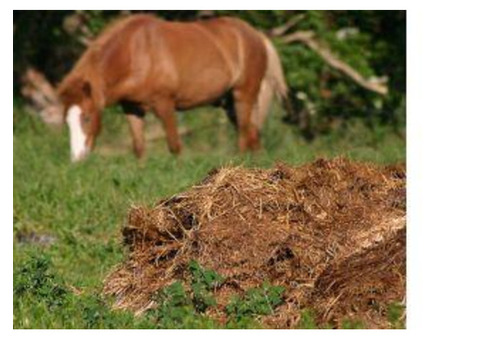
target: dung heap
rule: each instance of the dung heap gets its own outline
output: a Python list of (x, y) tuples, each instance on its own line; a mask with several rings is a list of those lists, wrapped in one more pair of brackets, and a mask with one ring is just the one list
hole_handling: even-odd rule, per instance
[(272, 169), (247, 169), (240, 167), (227, 167), (211, 171), (203, 181), (189, 190), (159, 202), (153, 207), (132, 207), (123, 230), (124, 242), (129, 250), (128, 258), (105, 279), (104, 293), (115, 297), (115, 307), (131, 309), (139, 313), (155, 306), (154, 294), (175, 281), (188, 282), (188, 267), (192, 260), (220, 274), (225, 280), (214, 292), (218, 305), (207, 313), (222, 320), (222, 311), (233, 294), (240, 294), (265, 282), (284, 287), (283, 304), (276, 308), (272, 315), (264, 316), (261, 321), (268, 327), (296, 327), (302, 310), (308, 309), (314, 312), (317, 324), (337, 325), (346, 318), (362, 319), (367, 327), (388, 327), (386, 312), (388, 304), (405, 300), (406, 175), (404, 165), (385, 167), (356, 163), (343, 159), (319, 160), (296, 168), (281, 164)]

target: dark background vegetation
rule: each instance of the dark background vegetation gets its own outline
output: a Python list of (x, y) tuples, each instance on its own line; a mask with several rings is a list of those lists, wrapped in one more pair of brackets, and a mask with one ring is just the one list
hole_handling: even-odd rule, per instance
[[(307, 121), (302, 128), (312, 135), (325, 132), (351, 118), (360, 117), (368, 124), (387, 123), (399, 129), (405, 125), (406, 61), (406, 11), (202, 11), (147, 11), (165, 19), (186, 21), (215, 16), (227, 15), (239, 17), (266, 32), (287, 22), (293, 17), (303, 13), (304, 18), (287, 32), (311, 30), (342, 60), (351, 66), (367, 79), (374, 76), (388, 76), (389, 95), (383, 96), (360, 87), (350, 79), (330, 66), (311, 49), (300, 43), (285, 43), (280, 39), (273, 39), (280, 53), (292, 97), (296, 98), (302, 92), (306, 99), (296, 104), (297, 111), (308, 107), (310, 113)], [(42, 71), (52, 83), (58, 83), (69, 70), (85, 48), (81, 40), (93, 37), (115, 18), (139, 11), (14, 11), (14, 82), (15, 94), (19, 93), (21, 75), (29, 65)], [(290, 117), (292, 123), (301, 124), (297, 119)]]

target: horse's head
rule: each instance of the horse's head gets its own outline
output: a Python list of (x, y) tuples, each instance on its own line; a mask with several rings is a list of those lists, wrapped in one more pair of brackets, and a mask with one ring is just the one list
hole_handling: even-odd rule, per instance
[(69, 128), (70, 133), (71, 161), (78, 161), (86, 157), (93, 148), (96, 136), (98, 135), (101, 125), (99, 109), (93, 97), (91, 82), (78, 79), (73, 81), (69, 82), (67, 86), (61, 86), (59, 93), (65, 108), (64, 116)]

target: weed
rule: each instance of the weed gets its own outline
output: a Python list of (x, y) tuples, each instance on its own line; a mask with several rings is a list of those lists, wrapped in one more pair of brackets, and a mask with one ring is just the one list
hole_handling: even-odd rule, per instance
[(31, 255), (26, 261), (16, 268), (14, 275), (13, 294), (18, 298), (23, 298), (30, 295), (33, 299), (37, 299), (45, 302), (50, 310), (62, 306), (67, 292), (63, 282), (50, 272), (51, 260), (46, 254), (40, 254), (36, 256)]
[(213, 328), (215, 325), (214, 321), (197, 312), (192, 300), (188, 295), (181, 282), (176, 282), (164, 288), (159, 294), (157, 298), (158, 307), (150, 313), (150, 317), (153, 317), (154, 322), (158, 328)]
[(404, 312), (406, 307), (402, 304), (398, 302), (395, 302), (387, 306), (387, 317), (390, 324), (392, 328), (399, 329), (404, 329), (405, 327), (405, 323), (403, 317)]
[(341, 328), (344, 329), (364, 329), (366, 328), (364, 324), (361, 320), (346, 319), (341, 322)]
[(303, 310), (301, 314), (301, 317), (299, 322), (297, 326), (297, 328), (302, 329), (316, 329), (317, 327), (315, 320), (314, 313), (310, 310)]
[(204, 312), (209, 307), (215, 306), (216, 302), (213, 296), (210, 292), (216, 289), (224, 282), (224, 278), (214, 271), (212, 270), (207, 270), (203, 268), (195, 261), (190, 261), (189, 267), (192, 277), (191, 285), (193, 297), (193, 302), (196, 310), (200, 312)]
[(232, 318), (238, 322), (242, 319), (260, 315), (268, 315), (273, 313), (275, 308), (283, 302), (282, 296), (285, 288), (281, 286), (274, 286), (264, 282), (261, 287), (247, 290), (244, 297), (234, 296), (231, 301), (226, 307), (226, 311), (230, 316)]

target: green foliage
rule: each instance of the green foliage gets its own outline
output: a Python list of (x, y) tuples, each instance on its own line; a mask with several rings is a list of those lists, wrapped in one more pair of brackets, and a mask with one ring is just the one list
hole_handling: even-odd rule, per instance
[[(106, 301), (98, 294), (86, 294), (82, 296), (74, 297), (72, 304), (69, 308), (76, 308), (80, 313), (79, 317), (82, 323), (77, 327), (89, 329), (100, 329), (123, 328), (140, 328), (141, 326), (140, 320), (135, 320), (135, 319), (132, 313), (124, 311), (112, 311), (110, 304)], [(66, 312), (73, 315), (73, 311), (67, 309)]]
[(22, 262), (15, 267), (13, 284), (14, 294), (14, 328), (108, 328), (121, 327), (125, 325), (135, 326), (133, 316), (129, 313), (116, 313), (110, 310), (109, 306), (96, 294), (75, 295), (53, 269), (51, 258), (45, 254), (35, 254), (33, 252), (28, 254)]
[(366, 328), (363, 322), (360, 320), (359, 320), (346, 319), (342, 321), (340, 329), (364, 329)]
[(318, 328), (317, 324), (316, 324), (314, 315), (312, 311), (310, 310), (303, 310), (301, 314), (301, 318), (299, 323), (297, 326), (298, 329), (314, 329)]
[(20, 298), (24, 297), (28, 295), (32, 298), (44, 301), (50, 310), (60, 307), (64, 304), (64, 301), (67, 291), (62, 282), (50, 272), (51, 260), (46, 254), (40, 254), (37, 256), (30, 255), (28, 259), (15, 268), (13, 285), (14, 285), (13, 294)]
[(210, 292), (216, 289), (224, 282), (224, 278), (220, 275), (214, 271), (202, 268), (195, 260), (189, 263), (189, 268), (192, 276), (191, 287), (193, 295), (193, 302), (195, 307), (197, 311), (203, 312), (209, 307), (215, 306), (216, 302), (213, 296)]
[(109, 16), (104, 13), (106, 11), (96, 10), (91, 10), (87, 11), (82, 11), (85, 15), (87, 17), (86, 24), (89, 29), (90, 32), (95, 36), (99, 34), (107, 25), (111, 19), (110, 16)]
[(394, 302), (387, 307), (387, 313), (388, 321), (389, 321), (392, 328), (399, 329), (404, 329), (405, 327), (405, 323), (403, 317), (404, 312), (406, 307), (402, 304), (397, 302)]
[[(212, 292), (221, 285), (224, 280), (219, 274), (214, 271), (202, 268), (195, 260), (188, 265), (191, 275), (190, 287), (191, 291), (186, 290), (181, 282), (176, 282), (164, 288), (157, 296), (157, 308), (149, 312), (150, 322), (154, 324), (159, 328), (211, 328), (221, 326), (204, 315), (207, 308), (216, 307), (216, 302)], [(251, 317), (259, 315), (267, 315), (273, 313), (275, 307), (282, 303), (283, 287), (274, 286), (264, 283), (261, 287), (248, 290), (244, 298), (234, 297), (230, 304), (225, 307), (231, 319), (226, 326), (230, 328), (256, 328), (260, 326)]]
[(282, 296), (285, 290), (285, 288), (281, 286), (274, 286), (264, 282), (260, 288), (252, 288), (247, 291), (243, 297), (234, 296), (231, 301), (226, 307), (226, 311), (232, 318), (238, 322), (242, 319), (260, 315), (268, 315), (273, 313), (275, 308), (283, 302)]
[(180, 282), (176, 282), (162, 290), (157, 299), (158, 306), (154, 311), (149, 313), (153, 316), (157, 328), (203, 328), (205, 320), (201, 315), (198, 315), (192, 303), (183, 286)]
[(213, 290), (219, 287), (223, 283), (225, 279), (219, 274), (212, 270), (202, 268), (196, 261), (191, 261), (189, 265), (189, 269), (192, 275), (192, 285), (198, 285), (207, 290)]

